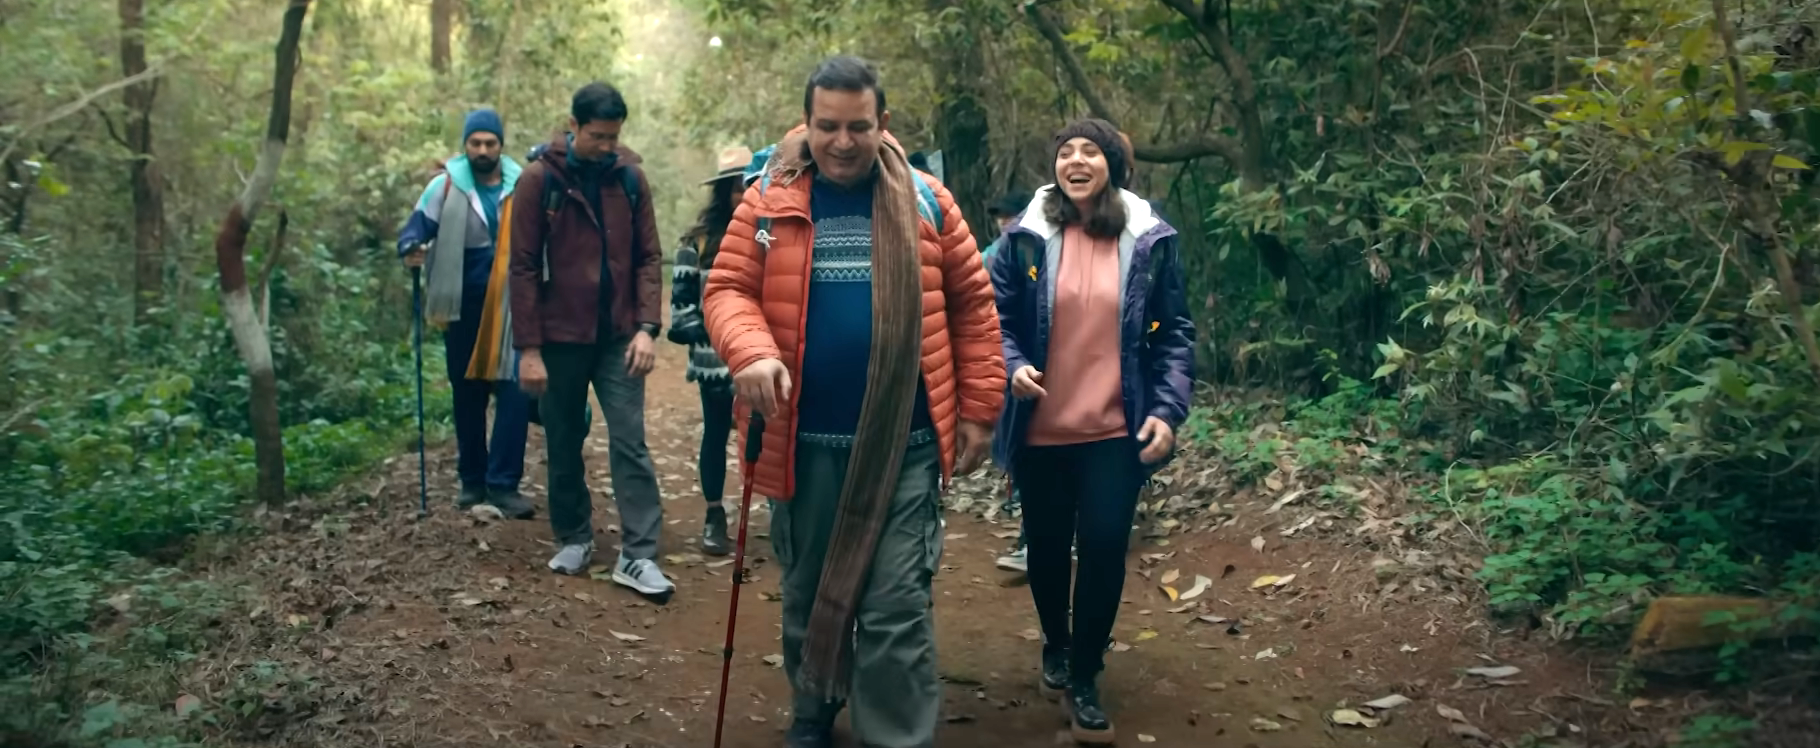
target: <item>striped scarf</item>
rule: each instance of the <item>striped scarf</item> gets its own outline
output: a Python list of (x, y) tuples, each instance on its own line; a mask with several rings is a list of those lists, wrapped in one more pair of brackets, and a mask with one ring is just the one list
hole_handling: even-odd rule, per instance
[[(913, 174), (901, 147), (888, 138), (881, 142), (875, 183), (872, 229), (872, 343), (864, 398), (834, 523), (803, 646), (800, 674), (808, 691), (830, 702), (844, 698), (849, 688), (850, 648), (857, 603), (892, 503), (908, 442), (920, 367), (921, 333), (921, 268), (918, 253), (920, 220)], [(778, 153), (804, 153), (804, 134), (793, 134), (780, 144)]]

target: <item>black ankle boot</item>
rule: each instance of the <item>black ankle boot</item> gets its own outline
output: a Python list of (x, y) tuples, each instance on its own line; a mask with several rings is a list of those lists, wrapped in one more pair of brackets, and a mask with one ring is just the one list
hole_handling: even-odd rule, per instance
[(1042, 654), (1041, 686), (1044, 693), (1052, 698), (1059, 696), (1068, 688), (1070, 678), (1069, 653), (1067, 649), (1044, 647)]
[(726, 512), (724, 508), (716, 506), (709, 509), (705, 518), (702, 536), (702, 549), (705, 554), (715, 556), (726, 556), (732, 551), (728, 532)]
[(1067, 705), (1071, 720), (1073, 738), (1079, 743), (1096, 745), (1111, 745), (1115, 743), (1115, 735), (1113, 725), (1101, 707), (1097, 686), (1094, 680), (1090, 678), (1072, 678), (1068, 692)]

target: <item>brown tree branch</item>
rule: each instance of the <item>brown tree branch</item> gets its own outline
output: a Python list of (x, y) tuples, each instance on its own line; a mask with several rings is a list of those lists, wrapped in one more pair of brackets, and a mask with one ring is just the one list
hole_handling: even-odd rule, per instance
[[(1098, 93), (1080, 61), (1069, 45), (1058, 22), (1036, 3), (1030, 2), (1024, 6), (1027, 15), (1040, 35), (1047, 40), (1075, 90), (1079, 94), (1093, 116), (1118, 125), (1118, 120)], [(1228, 137), (1204, 134), (1197, 139), (1164, 146), (1134, 143), (1133, 159), (1150, 163), (1178, 163), (1209, 156), (1218, 156), (1235, 165), (1239, 164), (1243, 157), (1243, 149), (1237, 141)]]
[(288, 213), (280, 207), (273, 239), (269, 247), (253, 294), (259, 301), (259, 316), (261, 324), (269, 326), (270, 280), (282, 259), (288, 227)]
[(1268, 166), (1268, 145), (1263, 127), (1255, 83), (1247, 61), (1234, 45), (1224, 29), (1206, 19), (1194, 6), (1193, 0), (1159, 0), (1188, 21), (1195, 30), (1213, 49), (1216, 62), (1223, 68), (1232, 86), (1232, 102), (1239, 115), (1240, 146), (1234, 163), (1247, 187), (1257, 189), (1265, 183)]

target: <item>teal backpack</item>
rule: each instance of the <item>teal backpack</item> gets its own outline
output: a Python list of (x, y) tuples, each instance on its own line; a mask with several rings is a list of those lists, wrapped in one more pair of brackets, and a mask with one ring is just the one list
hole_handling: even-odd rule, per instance
[[(938, 234), (943, 232), (943, 217), (934, 190), (922, 172), (915, 172), (917, 177), (918, 209), (923, 218), (933, 226)], [(770, 183), (771, 177), (768, 167), (777, 145), (773, 144), (757, 152), (753, 160), (743, 176), (748, 185), (757, 180), (761, 196)], [(755, 238), (764, 249), (769, 250), (771, 218), (759, 217), (756, 223), (757, 233)]]

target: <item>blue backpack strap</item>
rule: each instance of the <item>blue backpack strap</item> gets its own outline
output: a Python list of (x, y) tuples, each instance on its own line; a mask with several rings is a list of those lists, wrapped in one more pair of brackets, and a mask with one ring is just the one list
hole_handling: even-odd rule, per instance
[[(916, 182), (919, 214), (933, 225), (938, 235), (944, 231), (943, 216), (935, 193), (927, 178), (918, 171)], [(771, 173), (766, 169), (775, 149), (774, 144), (758, 152), (744, 175), (748, 184), (756, 180), (761, 197), (771, 182)], [(756, 239), (765, 249), (769, 249), (771, 219), (761, 215), (756, 222)]]
[(942, 213), (934, 191), (923, 174), (918, 171), (916, 183), (918, 195), (918, 207), (924, 218), (930, 222), (939, 236), (944, 231)]

